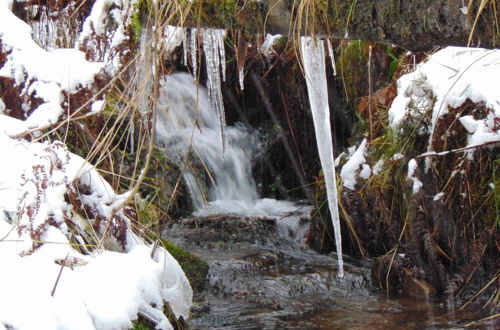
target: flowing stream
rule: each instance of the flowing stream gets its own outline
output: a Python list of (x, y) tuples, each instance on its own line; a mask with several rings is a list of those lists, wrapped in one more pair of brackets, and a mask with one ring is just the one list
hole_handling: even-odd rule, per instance
[[(481, 319), (481, 314), (466, 310), (456, 313), (448, 312), (445, 301), (401, 296), (387, 296), (385, 292), (373, 288), (370, 279), (371, 260), (362, 261), (344, 256), (345, 273), (343, 278), (337, 278), (338, 268), (335, 254), (325, 255), (319, 254), (303, 246), (303, 239), (307, 235), (310, 218), (296, 214), (295, 219), (281, 220), (264, 217), (230, 216), (213, 216), (187, 217), (165, 231), (166, 238), (201, 257), (210, 265), (204, 291), (195, 296), (195, 303), (189, 323), (190, 329), (422, 329), (459, 328), (471, 321)], [(482, 324), (479, 328), (489, 329)], [(287, 226), (287, 221), (294, 225)]]
[[(163, 234), (166, 238), (201, 257), (210, 267), (204, 290), (197, 295), (189, 325), (193, 329), (359, 329), (438, 328), (462, 325), (481, 316), (476, 313), (463, 312), (459, 315), (448, 312), (443, 301), (402, 297), (388, 297), (386, 293), (373, 290), (370, 277), (371, 260), (357, 260), (336, 254), (322, 255), (310, 250), (305, 244), (311, 232), (311, 206), (301, 203), (259, 198), (251, 170), (252, 158), (262, 147), (258, 130), (239, 124), (226, 127), (220, 84), (224, 77), (223, 31), (202, 29), (203, 49), (209, 63), (207, 67), (208, 91), (189, 73), (176, 73), (162, 78), (158, 101), (157, 143), (182, 170), (195, 210), (192, 216), (170, 224)], [(303, 37), (301, 46), (302, 54), (321, 161), (325, 173), (329, 203), (338, 251), (341, 245), (332, 150), (328, 102), (326, 95), (325, 62), (323, 41)], [(189, 40), (190, 58), (196, 58), (196, 29), (189, 35), (178, 39)]]

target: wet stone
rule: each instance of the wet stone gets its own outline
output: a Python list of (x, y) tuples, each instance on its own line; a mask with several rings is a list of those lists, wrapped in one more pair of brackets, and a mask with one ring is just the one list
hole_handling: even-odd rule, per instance
[[(198, 296), (190, 323), (194, 328), (205, 327), (213, 328), (233, 326), (237, 324), (246, 329), (258, 329), (288, 326), (288, 322), (307, 319), (306, 316), (348, 295), (362, 297), (368, 295), (371, 289), (368, 267), (363, 267), (354, 260), (347, 259), (345, 279), (337, 279), (336, 255), (322, 255), (304, 247), (300, 235), (290, 235), (289, 229), (278, 231), (278, 222), (284, 219), (224, 215), (220, 216), (190, 217), (172, 225), (164, 234), (168, 239), (202, 257), (210, 265), (204, 292)], [(309, 222), (302, 218), (295, 230), (305, 235), (306, 231), (301, 226), (307, 227)], [(299, 322), (303, 327), (305, 322)]]

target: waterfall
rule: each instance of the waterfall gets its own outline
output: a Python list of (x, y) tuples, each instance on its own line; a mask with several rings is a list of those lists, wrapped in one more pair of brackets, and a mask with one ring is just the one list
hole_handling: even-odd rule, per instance
[[(285, 214), (298, 207), (294, 203), (269, 199), (259, 199), (255, 182), (252, 176), (251, 167), (252, 156), (260, 148), (259, 135), (257, 130), (246, 127), (241, 124), (226, 127), (226, 145), (224, 153), (220, 136), (220, 123), (218, 114), (212, 106), (207, 91), (204, 87), (197, 85), (193, 76), (187, 73), (176, 73), (161, 78), (158, 101), (158, 113), (156, 129), (157, 133), (156, 139), (158, 144), (164, 148), (169, 157), (183, 168), (185, 180), (193, 200), (197, 214), (233, 213), (245, 215), (264, 215), (269, 216)], [(212, 183), (208, 190), (208, 194), (204, 194), (205, 188), (205, 182), (197, 177), (196, 173), (189, 165), (190, 157), (199, 159)]]
[(195, 208), (201, 209), (205, 203), (206, 199), (213, 201), (236, 201), (249, 205), (255, 202), (258, 198), (254, 181), (252, 177), (250, 162), (255, 148), (258, 144), (257, 133), (240, 125), (226, 128), (227, 145), (223, 154), (223, 146), (220, 136), (220, 123), (218, 114), (211, 105), (207, 91), (204, 87), (196, 85), (194, 77), (187, 73), (178, 73), (164, 77), (161, 81), (158, 102), (157, 142), (164, 145), (169, 156), (179, 163), (186, 163), (188, 155), (192, 155), (199, 158), (208, 175), (214, 183), (205, 198), (202, 193), (204, 184), (196, 183), (194, 171), (187, 167), (187, 183), (194, 200)]
[(340, 227), (336, 183), (334, 160), (330, 122), (330, 112), (329, 108), (325, 64), (325, 52), (322, 40), (312, 37), (301, 37), (301, 52), (311, 110), (312, 111), (317, 145), (326, 185), (328, 202), (333, 224), (338, 258), (339, 269), (338, 276), (343, 278), (343, 266), (341, 236)]
[[(218, 112), (212, 107), (207, 90), (202, 86), (197, 84), (193, 76), (187, 73), (176, 73), (161, 78), (157, 106), (156, 141), (159, 146), (163, 147), (168, 156), (182, 168), (186, 184), (192, 197), (196, 215), (221, 214), (227, 213), (254, 216), (285, 216), (301, 207), (303, 213), (309, 212), (311, 208), (298, 206), (294, 202), (269, 199), (259, 199), (255, 183), (251, 171), (252, 156), (261, 148), (260, 138), (257, 130), (245, 126), (240, 123), (226, 127), (226, 144), (224, 152), (220, 134), (220, 122)], [(190, 165), (191, 159), (198, 159), (211, 183), (207, 194), (204, 180), (200, 180)]]

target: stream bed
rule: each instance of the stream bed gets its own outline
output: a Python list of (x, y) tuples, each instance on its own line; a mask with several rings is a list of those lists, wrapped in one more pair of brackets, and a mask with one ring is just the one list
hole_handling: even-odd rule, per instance
[(237, 215), (211, 215), (186, 218), (170, 226), (165, 232), (166, 238), (204, 259), (210, 267), (204, 290), (195, 296), (195, 302), (188, 325), (190, 329), (382, 329), (495, 328), (495, 323), (470, 323), (485, 316), (465, 311), (449, 312), (444, 301), (406, 297), (387, 297), (386, 293), (371, 286), (370, 272), (373, 259), (358, 260), (345, 256), (345, 273), (342, 279), (337, 278), (337, 259), (335, 253), (327, 255), (320, 254), (304, 246), (304, 237), (308, 235), (309, 221), (307, 212), (297, 212), (289, 216), (275, 217), (253, 217)]

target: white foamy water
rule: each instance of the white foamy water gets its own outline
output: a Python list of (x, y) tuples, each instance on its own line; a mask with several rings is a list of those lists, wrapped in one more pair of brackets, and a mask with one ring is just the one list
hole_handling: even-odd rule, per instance
[[(256, 130), (240, 124), (226, 127), (226, 144), (224, 152), (220, 135), (220, 122), (217, 111), (212, 107), (206, 89), (196, 85), (192, 75), (185, 73), (178, 73), (162, 78), (158, 102), (157, 143), (165, 148), (165, 152), (184, 170), (184, 177), (195, 207), (195, 215), (232, 214), (255, 216), (273, 216), (280, 217), (301, 208), (292, 202), (269, 199), (259, 199), (255, 183), (251, 171), (251, 164), (254, 153), (260, 148), (259, 136)], [(203, 167), (194, 170), (190, 162), (195, 158)], [(207, 175), (199, 175), (199, 171), (204, 171)]]

